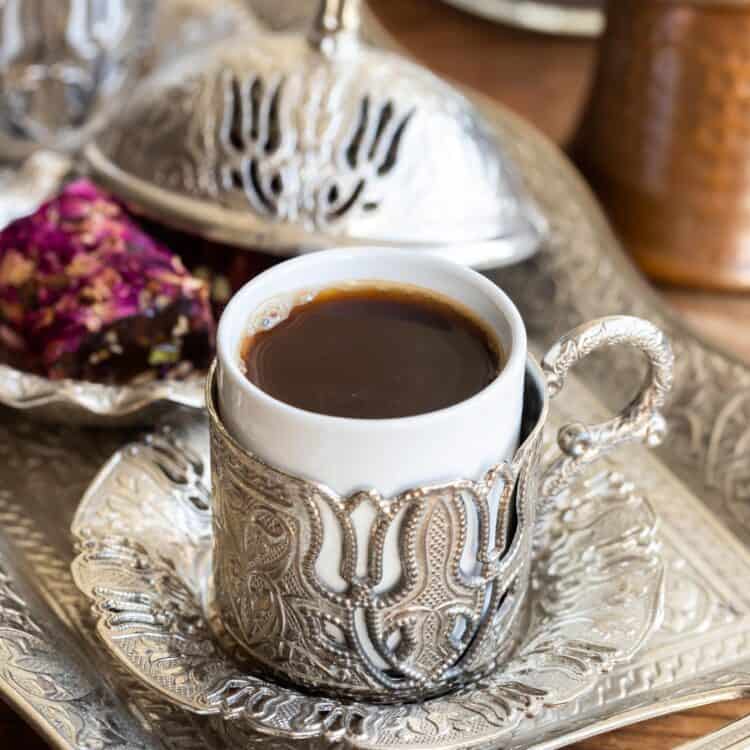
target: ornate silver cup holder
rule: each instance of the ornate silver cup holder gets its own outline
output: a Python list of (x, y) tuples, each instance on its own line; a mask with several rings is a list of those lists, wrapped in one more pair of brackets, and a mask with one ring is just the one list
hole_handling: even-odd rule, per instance
[[(219, 716), (236, 732), (250, 731), (291, 739), (323, 738), (353, 747), (471, 747), (499, 741), (548, 708), (564, 706), (592, 689), (602, 674), (631, 659), (662, 620), (664, 568), (655, 515), (647, 500), (620, 476), (602, 473), (575, 491), (540, 500), (544, 513), (536, 527), (530, 589), (518, 644), (509, 660), (475, 681), (428, 701), (385, 705), (325, 697), (282, 685), (245, 666), (233, 641), (224, 631), (212, 605), (212, 511), (204, 464), (195, 445), (162, 433), (119, 450), (97, 477), (79, 506), (72, 527), (80, 551), (71, 568), (78, 588), (92, 600), (97, 634), (118, 663), (137, 679), (176, 706), (197, 714)], [(537, 379), (528, 377), (526, 431), (532, 440), (543, 414)], [(271, 621), (267, 637), (279, 637)]]

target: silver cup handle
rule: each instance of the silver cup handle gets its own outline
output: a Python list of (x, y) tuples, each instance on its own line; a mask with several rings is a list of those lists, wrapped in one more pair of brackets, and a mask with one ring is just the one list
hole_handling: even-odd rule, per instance
[(637, 395), (617, 417), (603, 423), (589, 426), (579, 423), (573, 423), (563, 426), (558, 433), (558, 444), (563, 454), (549, 465), (543, 474), (541, 488), (542, 497), (549, 498), (559, 494), (586, 467), (617, 446), (631, 442), (640, 442), (652, 447), (659, 445), (666, 435), (666, 422), (661, 411), (672, 384), (674, 358), (670, 344), (663, 332), (648, 321), (628, 316), (613, 316), (595, 320), (580, 326), (565, 335), (551, 348), (543, 359), (542, 366), (547, 382), (550, 398), (557, 396), (563, 388), (567, 373), (574, 365), (596, 350), (622, 345), (631, 346), (643, 352), (648, 359), (649, 369), (642, 387)]

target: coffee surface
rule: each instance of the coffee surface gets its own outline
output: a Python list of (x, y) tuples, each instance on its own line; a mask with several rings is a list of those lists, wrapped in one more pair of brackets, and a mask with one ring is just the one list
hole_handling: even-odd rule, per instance
[(502, 369), (504, 358), (498, 342), (486, 328), (454, 304), (415, 287), (372, 284), (332, 288), (318, 293), (312, 300), (294, 307), (288, 317), (272, 328), (249, 335), (244, 343), (242, 357), (248, 379), (274, 398), (307, 411), (339, 417), (377, 419), (414, 416), (449, 407), (475, 395), (491, 383)]

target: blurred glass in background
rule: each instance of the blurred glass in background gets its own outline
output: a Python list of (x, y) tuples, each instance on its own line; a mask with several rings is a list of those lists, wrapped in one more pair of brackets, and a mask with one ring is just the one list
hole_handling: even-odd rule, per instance
[(0, 0), (0, 156), (7, 158), (18, 157), (35, 144), (69, 153), (77, 150), (103, 122), (127, 84), (138, 72), (138, 61), (149, 44), (155, 0)]

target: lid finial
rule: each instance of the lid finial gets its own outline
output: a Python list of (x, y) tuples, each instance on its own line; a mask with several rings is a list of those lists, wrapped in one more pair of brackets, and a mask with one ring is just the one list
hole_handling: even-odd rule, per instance
[(348, 43), (358, 38), (360, 23), (360, 0), (321, 0), (316, 16), (309, 35), (310, 42), (325, 53), (336, 51), (344, 43)]

